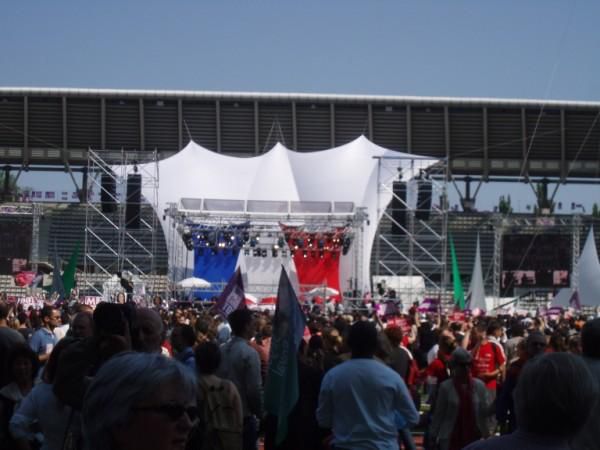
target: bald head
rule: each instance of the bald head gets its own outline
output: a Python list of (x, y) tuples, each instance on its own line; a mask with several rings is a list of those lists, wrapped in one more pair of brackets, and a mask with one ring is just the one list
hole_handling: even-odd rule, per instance
[(158, 313), (152, 309), (146, 308), (137, 309), (132, 331), (133, 347), (135, 351), (150, 353), (157, 353), (161, 352), (161, 346), (163, 339), (163, 323)]

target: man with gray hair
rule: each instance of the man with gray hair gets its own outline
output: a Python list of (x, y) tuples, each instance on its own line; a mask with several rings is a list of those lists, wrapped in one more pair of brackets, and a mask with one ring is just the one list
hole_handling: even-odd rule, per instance
[[(587, 322), (582, 329), (581, 338), (582, 353), (583, 359), (593, 376), (596, 382), (600, 384), (600, 318)], [(581, 431), (576, 436), (572, 442), (572, 448), (584, 450), (600, 449), (600, 402), (597, 401), (588, 419)]]

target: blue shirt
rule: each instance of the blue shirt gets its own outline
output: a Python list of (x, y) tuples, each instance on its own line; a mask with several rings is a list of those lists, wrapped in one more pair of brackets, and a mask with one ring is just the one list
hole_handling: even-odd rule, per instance
[(45, 328), (41, 328), (35, 332), (31, 338), (29, 344), (32, 350), (38, 355), (43, 355), (51, 352), (52, 348), (56, 345), (57, 341), (56, 336), (49, 330)]
[(396, 372), (385, 365), (373, 359), (357, 358), (342, 363), (327, 372), (323, 380), (319, 397), (319, 404), (316, 414), (319, 425), (324, 428), (333, 428), (335, 448), (349, 449), (371, 449), (394, 450), (398, 449), (398, 429), (399, 415), (410, 428), (418, 423), (419, 417), (413, 401), (403, 380)]

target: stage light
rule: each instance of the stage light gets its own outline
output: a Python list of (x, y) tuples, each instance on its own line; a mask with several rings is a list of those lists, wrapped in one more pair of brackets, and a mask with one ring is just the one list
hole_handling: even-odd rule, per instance
[(267, 253), (267, 249), (262, 249), (262, 257), (267, 257), (268, 251)]
[(324, 253), (325, 252), (321, 251), (319, 252), (319, 256), (321, 259), (324, 258)]
[(277, 257), (278, 256), (278, 252), (276, 248), (274, 247), (272, 250), (272, 255), (273, 257)]
[(277, 244), (280, 248), (284, 248), (286, 244), (286, 240), (282, 237), (279, 237)]
[(306, 258), (308, 257), (307, 251), (303, 251), (303, 257)]
[(299, 249), (298, 248), (302, 249), (304, 247), (304, 243), (303, 239), (296, 239), (295, 249)]
[(244, 251), (244, 256), (249, 256), (250, 254), (250, 250), (247, 248), (245, 248)]
[(323, 239), (319, 239), (318, 243), (318, 247), (319, 249), (323, 249), (325, 245), (325, 240)]

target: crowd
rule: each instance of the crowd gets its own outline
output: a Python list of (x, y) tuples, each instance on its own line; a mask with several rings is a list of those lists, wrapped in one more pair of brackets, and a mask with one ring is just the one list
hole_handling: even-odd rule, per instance
[(539, 317), (508, 316), (467, 318), (453, 323), (444, 314), (420, 314), (414, 306), (399, 323), (397, 313), (377, 315), (375, 305), (346, 314), (342, 308), (305, 308), (306, 328), (297, 356), (299, 399), (287, 419), (287, 432), (283, 441), (276, 436), (282, 421), (266, 412), (263, 397), (274, 325), (272, 313), (237, 309), (225, 319), (211, 311), (195, 309), (192, 305), (167, 307), (158, 297), (151, 307), (139, 307), (132, 303), (99, 303), (95, 309), (73, 302), (26, 310), (0, 299), (0, 449), (89, 449), (94, 450), (257, 449), (260, 441), (265, 449), (416, 449), (414, 434), (423, 434), (426, 449), (600, 449), (600, 412), (598, 383), (600, 379), (600, 319), (572, 317), (549, 321)]

